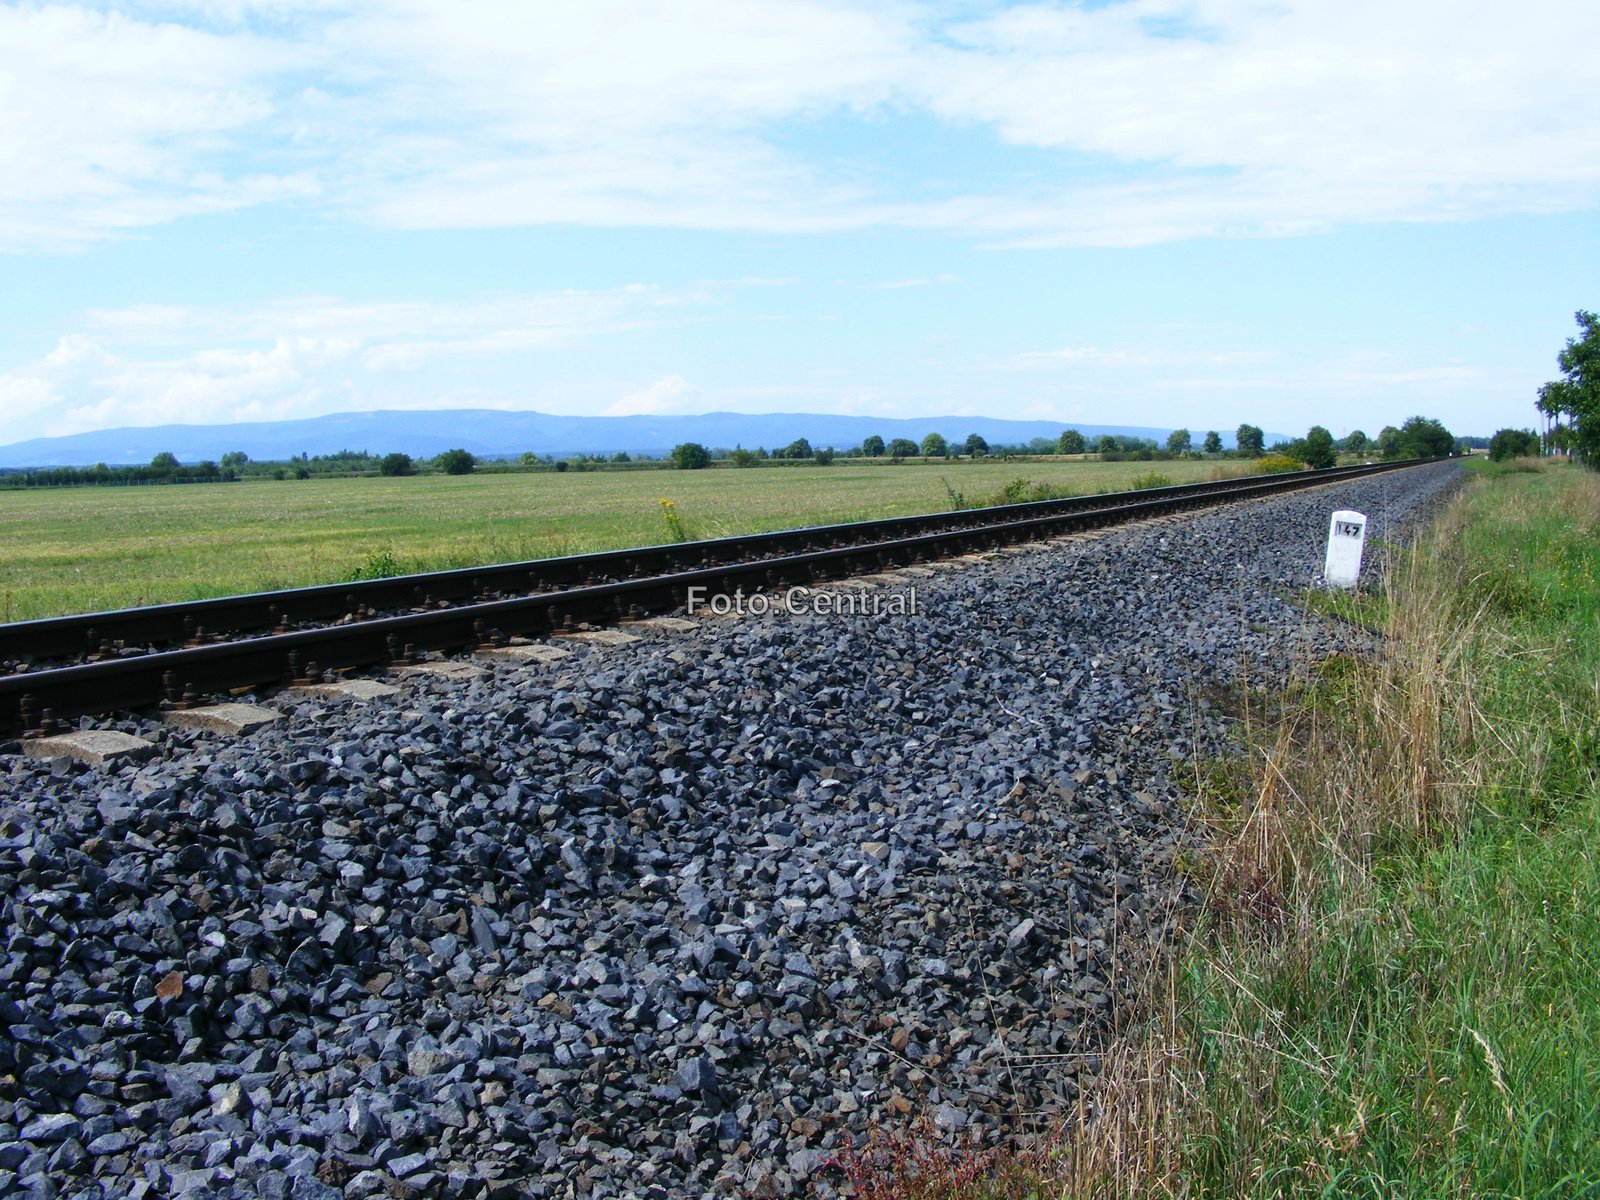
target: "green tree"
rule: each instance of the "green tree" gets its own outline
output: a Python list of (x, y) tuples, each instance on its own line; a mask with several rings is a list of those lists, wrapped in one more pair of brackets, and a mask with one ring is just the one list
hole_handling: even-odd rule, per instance
[(731, 458), (736, 468), (750, 468), (756, 466), (758, 462), (756, 454), (746, 449), (738, 448), (733, 451)]
[(633, 461), (631, 455), (624, 451), (616, 451), (610, 458), (610, 462), (621, 464), (630, 463)]
[(157, 454), (152, 458), (150, 466), (152, 473), (160, 477), (170, 477), (181, 469), (181, 465), (174, 454), (164, 451)]
[(1337, 453), (1331, 433), (1325, 427), (1313, 426), (1304, 439), (1297, 440), (1297, 451), (1295, 456), (1312, 468), (1322, 469), (1334, 466), (1337, 461)]
[(248, 455), (241, 451), (227, 452), (221, 457), (220, 464), (222, 468), (237, 471), (249, 462)]
[(1192, 439), (1189, 429), (1181, 428), (1170, 432), (1166, 442), (1166, 449), (1172, 453), (1180, 453), (1188, 451), (1192, 448)]
[(1062, 432), (1057, 443), (1057, 453), (1064, 455), (1079, 455), (1086, 452), (1086, 444), (1082, 434), (1077, 429), (1067, 429)]
[(690, 442), (679, 444), (673, 450), (671, 456), (675, 469), (705, 469), (711, 460), (708, 450), (702, 444)]
[(908, 438), (894, 438), (887, 447), (887, 453), (894, 458), (903, 458), (915, 456), (920, 452), (917, 444)]
[(807, 438), (801, 437), (776, 453), (774, 457), (789, 459), (807, 459), (813, 457), (814, 451)]
[(450, 475), (464, 475), (472, 472), (476, 463), (475, 457), (464, 449), (454, 448), (437, 455), (434, 461), (436, 467)]
[(397, 451), (384, 456), (379, 465), (380, 474), (384, 476), (408, 476), (414, 473), (413, 461), (409, 455)]
[(1392, 444), (1393, 452), (1385, 451), (1385, 458), (1400, 459), (1450, 456), (1455, 450), (1455, 438), (1437, 419), (1414, 416), (1407, 419), (1400, 428)]
[(1204, 453), (1211, 454), (1221, 453), (1223, 449), (1220, 434), (1216, 431), (1209, 431), (1205, 437), (1202, 448)]
[(949, 446), (944, 436), (936, 432), (932, 432), (924, 437), (921, 444), (921, 454), (925, 457), (947, 457), (949, 453)]
[(1241, 424), (1236, 431), (1236, 448), (1241, 455), (1250, 456), (1260, 456), (1264, 450), (1264, 433), (1262, 429), (1248, 424)]
[(1362, 431), (1357, 429), (1337, 444), (1339, 449), (1344, 452), (1357, 455), (1366, 455), (1373, 446), (1372, 440)]
[(1539, 436), (1530, 431), (1506, 428), (1496, 432), (1490, 440), (1488, 454), (1490, 461), (1500, 462), (1510, 458), (1537, 456), (1540, 452), (1540, 441)]
[(869, 457), (880, 457), (884, 455), (886, 447), (884, 439), (878, 435), (871, 435), (864, 439), (861, 448), (863, 455)]
[(1116, 438), (1111, 435), (1102, 435), (1095, 443), (1096, 452), (1103, 455), (1118, 453), (1120, 447)]
[(1544, 384), (1538, 392), (1537, 406), (1540, 412), (1557, 421), (1557, 444), (1570, 448), (1578, 460), (1591, 468), (1600, 469), (1600, 316), (1580, 309), (1575, 315), (1583, 336), (1569, 339), (1557, 359), (1564, 378)]
[(832, 448), (819, 448), (815, 450), (813, 457), (816, 463), (821, 466), (831, 465), (836, 454)]
[(963, 445), (963, 452), (974, 458), (989, 454), (989, 445), (985, 439), (975, 432), (968, 436)]

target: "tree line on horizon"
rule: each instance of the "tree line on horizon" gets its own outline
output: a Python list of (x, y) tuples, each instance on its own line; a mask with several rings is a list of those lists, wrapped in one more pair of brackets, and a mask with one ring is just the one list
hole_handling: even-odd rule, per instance
[[(1323, 426), (1313, 426), (1304, 437), (1265, 447), (1262, 428), (1246, 423), (1236, 427), (1234, 450), (1224, 450), (1218, 431), (1207, 431), (1197, 451), (1189, 429), (1173, 430), (1163, 446), (1148, 438), (1102, 434), (1091, 443), (1080, 431), (1068, 427), (1056, 439), (1036, 438), (1024, 445), (991, 445), (976, 432), (958, 444), (933, 431), (919, 442), (873, 435), (846, 451), (814, 446), (803, 437), (778, 450), (709, 449), (697, 443), (680, 443), (666, 460), (620, 451), (607, 457), (578, 454), (559, 459), (527, 452), (512, 462), (495, 460), (494, 469), (594, 470), (601, 466), (664, 465), (696, 470), (721, 459), (745, 468), (771, 461), (810, 461), (825, 466), (839, 457), (894, 460), (1031, 455), (1097, 455), (1101, 460), (1170, 458), (1188, 456), (1260, 458), (1269, 453), (1311, 467), (1333, 466), (1341, 453), (1390, 460), (1442, 456), (1486, 447), (1492, 460), (1544, 453), (1566, 453), (1591, 468), (1600, 468), (1600, 315), (1581, 309), (1574, 315), (1582, 335), (1568, 339), (1557, 360), (1563, 377), (1540, 387), (1535, 407), (1550, 423), (1542, 435), (1523, 429), (1501, 429), (1490, 438), (1456, 438), (1437, 419), (1414, 415), (1398, 427), (1385, 426), (1374, 439), (1358, 429), (1338, 440)], [(172, 452), (159, 452), (148, 465), (0, 469), (0, 488), (229, 482), (249, 477), (309, 479), (315, 475), (364, 475), (403, 476), (425, 472), (458, 475), (474, 472), (481, 460), (457, 447), (430, 458), (345, 450), (333, 454), (257, 462), (241, 451), (186, 466)]]
[[(231, 482), (247, 478), (283, 480), (331, 476), (443, 474), (465, 476), (484, 466), (495, 471), (537, 470), (586, 471), (609, 467), (667, 467), (701, 469), (721, 461), (740, 468), (771, 464), (830, 464), (837, 459), (908, 460), (1011, 458), (1025, 456), (1092, 456), (1104, 461), (1146, 461), (1182, 458), (1261, 458), (1270, 454), (1309, 467), (1333, 466), (1340, 454), (1368, 455), (1388, 460), (1445, 455), (1462, 451), (1467, 443), (1488, 447), (1494, 439), (1457, 439), (1436, 419), (1416, 415), (1398, 427), (1386, 426), (1375, 439), (1358, 430), (1337, 440), (1322, 426), (1312, 426), (1306, 436), (1266, 446), (1263, 429), (1246, 423), (1236, 427), (1234, 449), (1224, 449), (1219, 431), (1207, 431), (1197, 447), (1189, 429), (1176, 429), (1162, 442), (1133, 435), (1102, 435), (1092, 440), (1070, 427), (1054, 439), (1041, 437), (1022, 444), (992, 444), (975, 432), (959, 443), (933, 431), (919, 441), (873, 435), (847, 450), (815, 446), (804, 437), (777, 449), (709, 448), (697, 443), (682, 443), (664, 457), (618, 451), (610, 455), (574, 454), (563, 458), (526, 452), (514, 459), (480, 459), (465, 449), (453, 448), (431, 457), (346, 450), (316, 457), (306, 453), (284, 460), (252, 460), (244, 452), (230, 452), (219, 459), (184, 465), (171, 452), (162, 452), (144, 465), (9, 469), (0, 471), (0, 487), (165, 484)], [(1520, 431), (1501, 430), (1490, 453), (1505, 452)], [(1516, 453), (1527, 453), (1523, 442), (1516, 441)]]
[(679, 469), (702, 469), (718, 459), (728, 459), (737, 467), (751, 467), (769, 461), (810, 459), (822, 466), (838, 457), (900, 460), (1003, 457), (1022, 455), (1096, 456), (1103, 461), (1176, 459), (1181, 457), (1260, 458), (1270, 453), (1310, 467), (1334, 466), (1339, 454), (1374, 455), (1386, 460), (1446, 456), (1466, 449), (1436, 418), (1413, 416), (1397, 428), (1386, 425), (1375, 440), (1359, 430), (1337, 440), (1322, 426), (1313, 426), (1304, 437), (1265, 446), (1265, 432), (1257, 426), (1242, 423), (1235, 432), (1235, 449), (1224, 449), (1219, 431), (1208, 431), (1197, 448), (1189, 429), (1175, 429), (1161, 446), (1153, 439), (1124, 435), (1102, 435), (1091, 442), (1079, 430), (1068, 428), (1056, 439), (1038, 438), (1023, 446), (992, 446), (976, 432), (959, 444), (934, 431), (919, 443), (903, 437), (887, 441), (875, 434), (847, 451), (813, 447), (804, 437), (770, 454), (763, 448), (755, 450), (714, 451), (698, 443), (684, 443), (673, 449), (672, 462)]

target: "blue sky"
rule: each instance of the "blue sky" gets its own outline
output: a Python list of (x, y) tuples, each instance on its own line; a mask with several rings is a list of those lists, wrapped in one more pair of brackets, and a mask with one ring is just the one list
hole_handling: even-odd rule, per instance
[(1549, 60), (1550, 45), (1592, 43), (1600, 11), (1589, 5), (1198, 3), (855, 5), (777, 0), (682, 3), (184, 3), (0, 7), (0, 440), (126, 425), (291, 418), (354, 408), (500, 407), (562, 412), (824, 411), (903, 416), (955, 413), (1227, 430), (1243, 420), (1278, 430), (1376, 428), (1422, 411), (1465, 433), (1533, 423), (1532, 401), (1580, 307), (1600, 307), (1600, 117), (1592, 104), (1600, 63)]

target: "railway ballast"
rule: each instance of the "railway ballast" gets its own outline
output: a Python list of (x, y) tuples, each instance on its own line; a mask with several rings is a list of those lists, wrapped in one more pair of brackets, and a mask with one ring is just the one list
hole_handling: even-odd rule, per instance
[(1304, 616), (1281, 596), (1313, 579), (1332, 508), (1367, 512), (1375, 537), (1403, 538), (1459, 474), (1443, 463), (1009, 550), (950, 567), (914, 566), (919, 613), (893, 620), (808, 614), (719, 619), (542, 663), (504, 658), (396, 680), (389, 699), (280, 695), (281, 718), (239, 735), (138, 717), (87, 723), (153, 743), (152, 757), (102, 766), (0, 755), (0, 915), (11, 934), (0, 963), (0, 1190), (84, 1197), (419, 1197), (787, 1195), (836, 1183), (828, 1160), (872, 1124), (926, 1119), (927, 1136), (994, 1141), (1025, 1119), (1047, 1120), (1093, 1090), (1107, 1030), (1167, 943), (1186, 902), (1172, 862), (1182, 844), (1186, 771), (1227, 737), (1200, 694), (1246, 665), (1256, 682), (1366, 634)]

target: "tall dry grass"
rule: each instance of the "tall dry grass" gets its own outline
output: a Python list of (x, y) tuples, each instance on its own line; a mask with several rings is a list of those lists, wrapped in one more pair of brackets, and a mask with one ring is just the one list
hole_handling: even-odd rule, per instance
[[(1379, 867), (1388, 852), (1451, 836), (1485, 771), (1469, 654), (1479, 616), (1456, 605), (1460, 566), (1449, 560), (1463, 514), (1453, 509), (1384, 584), (1383, 652), (1367, 660), (1345, 657), (1301, 665), (1291, 682), (1241, 697), (1238, 711), (1242, 755), (1222, 769), (1196, 770), (1194, 818), (1207, 850), (1190, 867), (1202, 899), (1189, 943), (1158, 982), (1143, 1022), (1111, 1047), (1101, 1088), (1057, 1146), (1042, 1196), (1130, 1196), (1255, 1193), (1263, 1182), (1254, 1172), (1281, 1158), (1272, 1125), (1237, 1119), (1271, 1101), (1286, 1062), (1330, 1081), (1329, 1050), (1298, 1035), (1280, 1002), (1284, 979), (1304, 978), (1335, 927), (1352, 930), (1370, 919)], [(1354, 1144), (1356, 1129), (1327, 1130), (1329, 1139)], [(1275, 997), (1256, 986), (1270, 977)]]
[(1207, 479), (1213, 481), (1221, 481), (1245, 478), (1257, 473), (1253, 468), (1253, 460), (1236, 460), (1217, 465), (1208, 472)]

